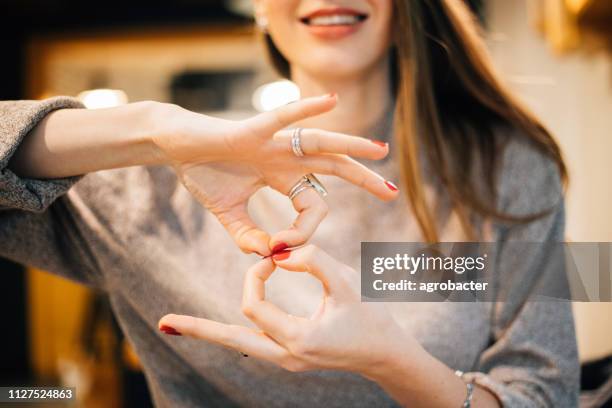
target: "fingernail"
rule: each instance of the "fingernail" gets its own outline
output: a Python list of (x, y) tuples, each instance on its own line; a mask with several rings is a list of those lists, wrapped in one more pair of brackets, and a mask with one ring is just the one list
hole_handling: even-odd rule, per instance
[(165, 334), (177, 336), (181, 336), (182, 334), (172, 327), (165, 325), (163, 325), (159, 327), (159, 330), (165, 333)]
[(288, 244), (284, 243), (279, 243), (272, 248), (272, 255), (273, 255), (286, 249), (289, 247)]
[(273, 259), (276, 261), (286, 260), (290, 256), (291, 252), (291, 250), (285, 250), (280, 252), (279, 252), (272, 255)]
[(398, 191), (398, 187), (393, 183), (390, 181), (384, 181), (385, 185), (392, 191)]
[(330, 98), (337, 98), (338, 94), (335, 92), (331, 92), (333, 93), (329, 93), (325, 95), (325, 97)]
[(381, 147), (387, 147), (387, 143), (382, 141), (376, 140), (369, 140), (373, 143)]

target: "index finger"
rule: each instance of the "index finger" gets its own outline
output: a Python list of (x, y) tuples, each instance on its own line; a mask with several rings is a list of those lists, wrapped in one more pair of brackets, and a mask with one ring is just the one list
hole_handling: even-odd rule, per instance
[(217, 344), (238, 351), (247, 355), (266, 360), (280, 364), (289, 352), (263, 333), (249, 328), (236, 325), (226, 324), (207, 319), (184, 315), (168, 314), (161, 318), (158, 324), (160, 330), (170, 328), (173, 334), (183, 335)]
[(295, 220), (289, 229), (277, 232), (269, 241), (269, 246), (272, 250), (282, 244), (284, 247), (295, 247), (304, 244), (314, 233), (319, 225), (328, 213), (328, 207), (326, 202), (313, 188), (308, 188), (293, 198), (292, 203), (298, 214)]
[(321, 96), (307, 98), (294, 102), (290, 103), (274, 110), (262, 113), (245, 121), (258, 134), (267, 137), (271, 137), (276, 132), (289, 126), (294, 123), (312, 116), (315, 116), (328, 111), (335, 107), (337, 100), (337, 94), (329, 94)]
[(272, 255), (272, 258), (276, 264), (285, 270), (299, 272), (307, 272), (319, 280), (323, 285), (325, 292), (338, 301), (353, 301), (359, 298), (357, 286), (358, 280), (358, 275), (350, 268), (338, 261), (316, 246), (310, 244), (303, 247), (291, 250), (286, 250)]
[(305, 319), (290, 315), (272, 303), (265, 300), (265, 283), (275, 269), (275, 265), (269, 257), (260, 261), (251, 267), (245, 275), (242, 306), (244, 314), (262, 330), (282, 345), (290, 343), (297, 335), (307, 320)]
[(399, 190), (395, 184), (381, 176), (366, 166), (345, 155), (330, 154), (326, 155), (307, 156), (302, 159), (302, 167), (306, 173), (313, 173), (331, 175), (341, 178), (385, 201), (389, 201), (395, 199), (399, 196)]

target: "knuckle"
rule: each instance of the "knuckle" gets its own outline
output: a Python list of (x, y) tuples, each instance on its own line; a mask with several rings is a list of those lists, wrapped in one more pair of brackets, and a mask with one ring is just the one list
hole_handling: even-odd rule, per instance
[(288, 371), (296, 373), (298, 372), (302, 372), (307, 370), (307, 368), (306, 364), (294, 358), (290, 358), (285, 361), (281, 366)]
[(370, 184), (370, 180), (368, 176), (363, 176), (365, 177), (362, 177), (359, 183), (360, 187), (365, 188)]
[(316, 259), (317, 254), (320, 250), (319, 249), (316, 245), (312, 244), (307, 244), (303, 249), (303, 253), (304, 259), (307, 263)]
[(317, 134), (314, 138), (314, 151), (317, 153), (321, 153), (322, 151), (322, 139), (320, 134)]
[(330, 172), (332, 175), (339, 176), (341, 173), (341, 168), (340, 164), (338, 160), (333, 160), (330, 165)]
[(306, 231), (303, 231), (299, 229), (295, 229), (295, 239), (296, 245), (299, 245), (304, 243), (307, 242), (309, 237)]
[(348, 137), (350, 138), (345, 139), (344, 148), (343, 154), (350, 156), (356, 156), (359, 152), (359, 147), (355, 142), (354, 138), (352, 137)]
[(244, 315), (248, 318), (251, 319), (255, 318), (255, 311), (253, 305), (250, 303), (244, 303), (241, 308), (243, 315)]
[(235, 326), (230, 326), (225, 329), (226, 330), (221, 330), (218, 335), (220, 343), (228, 347), (232, 347), (236, 346), (236, 337), (234, 333)]
[(329, 213), (329, 206), (323, 199), (319, 205), (318, 211), (322, 217), (326, 217)]
[(292, 344), (300, 342), (302, 338), (302, 333), (298, 328), (297, 326), (293, 325), (287, 325), (289, 326), (285, 328), (285, 336), (288, 342), (288, 343)]
[(306, 359), (311, 358), (316, 355), (317, 347), (315, 343), (307, 336), (303, 336), (299, 341), (291, 342), (288, 348), (291, 354), (299, 359)]
[(304, 359), (310, 357), (315, 354), (316, 350), (316, 344), (312, 340), (312, 336), (306, 331), (301, 331), (300, 333), (295, 333), (293, 338), (288, 340), (287, 348), (292, 356), (296, 357), (299, 359)]
[(286, 107), (282, 107), (274, 111), (272, 116), (274, 120), (276, 127), (280, 128), (284, 128), (288, 125), (287, 121), (285, 117), (285, 111)]

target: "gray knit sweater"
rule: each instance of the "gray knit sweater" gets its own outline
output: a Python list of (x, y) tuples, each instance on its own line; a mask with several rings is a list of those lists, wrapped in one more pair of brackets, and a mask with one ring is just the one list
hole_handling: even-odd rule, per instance
[[(394, 406), (395, 402), (374, 383), (351, 373), (325, 371), (293, 373), (205, 342), (158, 333), (157, 320), (166, 313), (184, 313), (236, 324), (249, 324), (240, 311), (241, 282), (246, 268), (256, 261), (254, 257), (241, 254), (213, 216), (203, 209), (183, 188), (171, 170), (164, 167), (136, 167), (90, 174), (80, 179), (36, 180), (19, 178), (6, 166), (26, 134), (50, 111), (61, 108), (80, 108), (79, 103), (69, 98), (56, 98), (44, 101), (0, 102), (0, 255), (106, 291), (120, 325), (140, 357), (157, 407), (247, 406), (262, 407), (373, 407)], [(480, 385), (493, 391), (507, 407), (577, 407), (579, 369), (571, 305), (563, 302), (525, 302), (526, 294), (513, 293), (511, 301), (484, 303), (393, 303), (390, 308), (399, 324), (412, 333), (429, 352), (454, 369), (468, 372)], [(562, 241), (564, 232), (564, 214), (559, 177), (554, 164), (518, 138), (505, 148), (499, 187), (499, 209), (514, 214), (532, 214), (554, 205), (554, 212), (528, 225), (505, 227), (493, 224), (493, 238), (502, 244), (507, 241)], [(329, 191), (330, 214), (312, 240), (343, 262), (358, 268), (360, 241), (417, 241), (420, 236), (404, 199), (385, 204), (340, 180), (324, 178)], [(318, 283), (307, 276), (278, 272), (268, 284), (267, 297), (293, 314), (304, 314), (316, 307), (321, 292)], [(259, 224), (271, 232), (289, 224), (292, 214), (286, 200), (265, 189), (253, 199), (250, 209)], [(546, 262), (546, 253), (534, 259), (515, 260), (500, 258), (500, 273), (537, 282), (539, 263)], [(391, 160), (371, 166), (392, 179), (398, 176), (397, 165)], [(443, 234), (444, 241), (461, 240), (450, 221)]]

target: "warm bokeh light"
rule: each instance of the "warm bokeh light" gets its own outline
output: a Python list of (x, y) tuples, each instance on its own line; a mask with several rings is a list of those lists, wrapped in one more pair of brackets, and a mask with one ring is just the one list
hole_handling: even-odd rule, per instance
[(78, 99), (89, 109), (108, 108), (126, 104), (128, 102), (128, 98), (125, 92), (121, 90), (109, 89), (95, 89), (93, 90), (89, 90), (82, 92), (78, 95)]
[(300, 89), (292, 82), (287, 80), (283, 80), (265, 84), (256, 89), (253, 95), (252, 100), (253, 106), (260, 112), (272, 110), (286, 104), (300, 99)]

